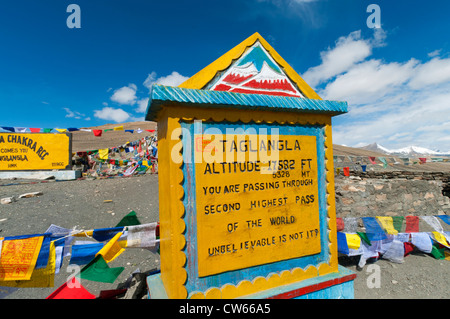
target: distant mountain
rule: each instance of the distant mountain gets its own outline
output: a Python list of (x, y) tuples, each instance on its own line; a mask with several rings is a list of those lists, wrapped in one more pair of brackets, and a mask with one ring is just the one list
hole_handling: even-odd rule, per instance
[(423, 147), (415, 146), (408, 146), (403, 148), (395, 149), (389, 149), (380, 145), (376, 143), (371, 144), (358, 148), (365, 150), (373, 151), (389, 155), (410, 156), (450, 156), (450, 152), (444, 152), (432, 150)]

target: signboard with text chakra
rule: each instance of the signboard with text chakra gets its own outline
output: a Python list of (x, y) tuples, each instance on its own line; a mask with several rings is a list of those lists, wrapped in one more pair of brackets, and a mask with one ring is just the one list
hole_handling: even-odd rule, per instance
[(42, 134), (20, 133), (0, 133), (0, 171), (6, 171), (39, 170), (70, 169), (71, 165), (71, 134)]
[(195, 156), (196, 203), (197, 215), (198, 273), (200, 277), (216, 274), (226, 271), (240, 269), (315, 254), (321, 251), (318, 196), (318, 174), (316, 140), (316, 136), (284, 135), (269, 138), (265, 135), (234, 135), (231, 139), (227, 135), (217, 136), (208, 143), (208, 136), (196, 135), (195, 140), (202, 139), (204, 143), (196, 143)]

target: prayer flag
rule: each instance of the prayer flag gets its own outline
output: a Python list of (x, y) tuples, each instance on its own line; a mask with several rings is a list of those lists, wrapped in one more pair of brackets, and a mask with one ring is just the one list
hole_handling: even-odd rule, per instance
[(399, 233), (402, 231), (403, 224), (404, 218), (404, 216), (393, 216), (392, 218), (393, 222), (393, 226), (395, 230)]
[(40, 250), (43, 240), (43, 236), (36, 236), (22, 239), (3, 240), (2, 249), (0, 259), (0, 286), (2, 285), (2, 281), (25, 280), (29, 280), (34, 269)]
[(363, 222), (366, 229), (366, 233), (370, 241), (387, 239), (387, 237), (383, 230), (378, 223), (374, 217), (362, 217)]
[(83, 279), (107, 283), (113, 283), (122, 272), (125, 268), (123, 267), (110, 268), (107, 264), (102, 255), (97, 255), (94, 259), (81, 270), (80, 274), (80, 278)]
[(41, 129), (39, 128), (29, 128), (32, 133), (39, 133)]
[(141, 223), (137, 217), (135, 211), (132, 211), (124, 217), (122, 219), (115, 227), (119, 227), (136, 225), (140, 225)]
[(102, 130), (93, 129), (92, 132), (93, 130), (94, 135), (98, 137), (102, 136)]
[(67, 132), (67, 129), (61, 129), (55, 128), (55, 130), (61, 133)]
[(106, 129), (103, 131), (107, 132), (108, 131), (112, 131), (114, 129)]
[(386, 168), (388, 164), (387, 163), (386, 159), (383, 157), (378, 157), (379, 160), (383, 163), (383, 167)]
[(104, 160), (108, 159), (109, 149), (99, 149), (99, 157), (100, 159), (104, 159)]
[(127, 228), (127, 240), (126, 247), (146, 248), (150, 248), (155, 247), (156, 243), (156, 233), (157, 223), (150, 223), (148, 224), (129, 226)]
[(439, 248), (434, 244), (433, 244), (431, 252), (431, 254), (434, 258), (439, 259), (445, 259), (445, 252), (444, 254), (445, 248)]
[(376, 216), (377, 220), (379, 221), (381, 225), (384, 229), (387, 234), (394, 234), (392, 235), (398, 234), (398, 231), (394, 228), (393, 224), (393, 220), (392, 217), (386, 216)]
[(394, 239), (387, 250), (383, 255), (383, 259), (386, 259), (392, 262), (401, 263), (403, 263), (405, 253), (404, 246), (403, 242)]
[(72, 245), (72, 256), (71, 254), (70, 264), (84, 265), (89, 263), (90, 261), (94, 259), (97, 253), (104, 247), (104, 243), (86, 243), (84, 244), (78, 244)]
[(406, 226), (405, 231), (407, 233), (415, 233), (419, 232), (419, 217), (417, 216), (406, 216), (405, 218), (406, 222)]
[(446, 215), (435, 215), (438, 217), (447, 224), (450, 225), (450, 216)]
[(125, 132), (132, 133), (134, 133), (134, 130), (125, 130)]
[(104, 260), (108, 263), (112, 261), (116, 258), (121, 254), (122, 254), (125, 249), (118, 244), (118, 240), (123, 234), (123, 232), (119, 232), (99, 251), (96, 255), (96, 256), (101, 255), (103, 256)]
[(420, 164), (422, 164), (426, 163), (427, 159), (425, 158), (419, 158), (420, 162)]
[(436, 231), (435, 230), (432, 234), (435, 240), (442, 245), (450, 248), (448, 244), (444, 235), (443, 234)]
[(79, 129), (77, 128), (68, 128), (67, 130), (70, 132), (75, 131), (79, 131)]
[(114, 131), (124, 130), (123, 126), (117, 126), (119, 127), (114, 127)]
[[(49, 246), (49, 254), (47, 254), (46, 267), (41, 269), (34, 269), (29, 280), (22, 280), (6, 281), (0, 282), (0, 286), (6, 286), (20, 288), (46, 288), (54, 286), (54, 277), (55, 273), (56, 261), (55, 247), (54, 242), (51, 242)], [(33, 238), (39, 238), (38, 236)]]
[(421, 232), (423, 233), (415, 232), (411, 234), (411, 243), (421, 251), (426, 253), (430, 253), (432, 250), (432, 241), (430, 237), (427, 233)]
[(338, 251), (339, 253), (347, 255), (349, 254), (349, 250), (345, 233), (339, 232), (337, 232)]
[(43, 131), (45, 133), (49, 133), (54, 129), (52, 128), (44, 128)]
[(336, 222), (337, 230), (338, 232), (343, 231), (345, 226), (344, 222), (342, 218), (336, 218)]
[(88, 291), (77, 281), (76, 277), (74, 277), (70, 282), (66, 282), (45, 299), (95, 299), (96, 297)]
[(117, 233), (123, 231), (123, 227), (113, 227), (115, 228), (110, 228), (94, 229), (92, 233), (92, 237), (96, 240), (101, 242), (104, 241), (109, 240), (114, 237)]
[(376, 164), (375, 159), (377, 158), (373, 157), (369, 157), (369, 162), (370, 160), (371, 164)]
[(15, 131), (14, 127), (2, 127), (2, 129), (12, 132), (16, 132)]
[(356, 233), (358, 228), (358, 218), (352, 217), (346, 217), (343, 219), (344, 223), (344, 232), (349, 233)]
[(27, 128), (23, 127), (15, 127), (15, 132), (24, 133), (25, 133)]
[(361, 238), (356, 234), (346, 233), (347, 244), (348, 248), (358, 250), (361, 244)]
[(369, 246), (371, 246), (371, 243), (369, 239), (366, 234), (366, 233), (361, 232), (357, 232), (357, 233), (364, 242)]
[(343, 167), (344, 175), (346, 176), (350, 176), (349, 167)]

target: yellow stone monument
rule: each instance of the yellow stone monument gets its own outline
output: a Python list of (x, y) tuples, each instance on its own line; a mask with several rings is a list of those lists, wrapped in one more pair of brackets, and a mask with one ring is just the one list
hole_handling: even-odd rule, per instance
[(353, 273), (338, 265), (336, 229), (331, 117), (347, 112), (347, 102), (323, 101), (257, 32), (176, 88), (153, 85), (146, 120), (158, 121), (160, 242), (161, 274), (149, 276), (147, 282), (151, 298), (353, 298)]

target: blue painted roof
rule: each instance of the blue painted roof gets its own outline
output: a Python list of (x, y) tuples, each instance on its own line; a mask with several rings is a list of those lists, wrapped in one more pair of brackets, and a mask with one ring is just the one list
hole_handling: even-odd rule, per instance
[(328, 114), (332, 116), (345, 113), (347, 112), (347, 102), (288, 97), (259, 94), (248, 94), (218, 91), (214, 91), (182, 88), (159, 85), (154, 84), (152, 88), (145, 120), (151, 121), (156, 120), (157, 114), (160, 110), (162, 105), (166, 106), (177, 105), (181, 104), (195, 107), (218, 108), (232, 108), (246, 110), (266, 110), (295, 112), (316, 113)]

